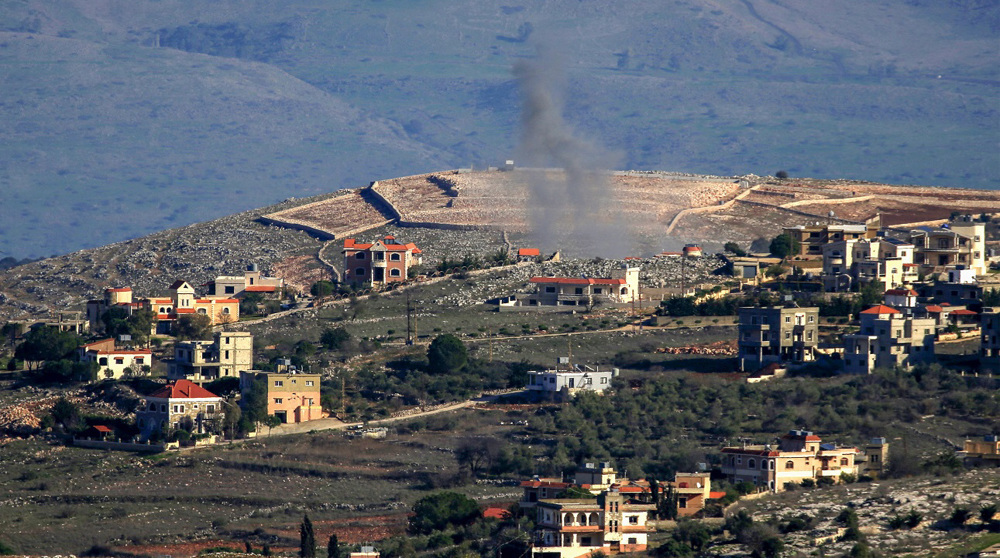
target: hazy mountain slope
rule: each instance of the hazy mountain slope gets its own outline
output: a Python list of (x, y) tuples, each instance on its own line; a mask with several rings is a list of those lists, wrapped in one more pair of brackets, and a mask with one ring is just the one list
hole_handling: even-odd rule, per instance
[[(0, 189), (14, 200), (0, 208), (0, 241), (12, 255), (43, 254), (94, 245), (260, 205), (291, 195), (311, 194), (381, 178), (518, 156), (519, 96), (510, 67), (543, 43), (563, 52), (568, 79), (566, 114), (577, 129), (619, 154), (619, 168), (657, 168), (706, 173), (772, 173), (782, 167), (796, 175), (854, 178), (888, 182), (991, 187), (998, 172), (997, 54), (1000, 2), (989, 0), (899, 0), (804, 2), (785, 0), (646, 0), (621, 4), (563, 0), (526, 3), (486, 1), (217, 1), (14, 0), (0, 4), (0, 29), (11, 29), (1, 50), (3, 96), (0, 117), (11, 124), (0, 137), (13, 148), (0, 155)], [(88, 227), (113, 196), (116, 218)], [(44, 213), (31, 209), (31, 197), (51, 199)], [(208, 203), (191, 202), (191, 191), (210, 191)]]

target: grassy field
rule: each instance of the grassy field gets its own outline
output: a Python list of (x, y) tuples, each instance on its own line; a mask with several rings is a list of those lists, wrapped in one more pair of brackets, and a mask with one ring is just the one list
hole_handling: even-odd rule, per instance
[[(68, 447), (39, 440), (15, 442), (3, 447), (0, 488), (4, 496), (0, 512), (0, 533), (19, 553), (36, 554), (80, 553), (93, 545), (113, 546), (142, 545), (203, 539), (238, 539), (257, 530), (255, 541), (281, 544), (280, 534), (307, 513), (317, 522), (362, 516), (405, 514), (413, 502), (438, 486), (445, 486), (458, 470), (452, 450), (463, 436), (506, 437), (512, 427), (501, 425), (496, 412), (462, 411), (460, 416), (442, 416), (425, 422), (429, 429), (410, 434), (392, 434), (385, 440), (346, 439), (341, 433), (318, 433), (268, 439), (174, 455), (145, 456)], [(510, 486), (468, 485), (457, 488), (484, 502), (516, 499)], [(452, 430), (459, 419), (464, 428)]]

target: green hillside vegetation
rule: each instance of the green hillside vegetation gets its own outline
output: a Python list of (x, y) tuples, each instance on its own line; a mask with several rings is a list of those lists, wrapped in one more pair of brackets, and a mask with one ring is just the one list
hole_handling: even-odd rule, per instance
[(638, 2), (623, 10), (614, 5), (560, 1), (531, 4), (487, 2), (347, 2), (334, 7), (316, 0), (270, 3), (168, 1), (125, 4), (24, 0), (0, 5), (0, 49), (4, 154), (0, 168), (0, 240), (12, 257), (40, 256), (97, 245), (270, 203), (291, 196), (312, 195), (381, 178), (525, 156), (517, 152), (520, 98), (509, 69), (543, 42), (563, 51), (568, 74), (567, 117), (581, 132), (619, 154), (622, 168), (655, 168), (716, 174), (789, 172), (792, 176), (849, 177), (888, 182), (992, 188), (997, 111), (992, 101), (997, 81), (995, 39), (1000, 20), (1000, 3), (984, 1), (908, 1), (796, 3), (780, 0)]

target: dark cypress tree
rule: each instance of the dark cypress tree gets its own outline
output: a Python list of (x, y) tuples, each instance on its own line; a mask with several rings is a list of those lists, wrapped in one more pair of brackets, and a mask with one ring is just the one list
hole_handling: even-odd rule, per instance
[(328, 543), (327, 550), (327, 554), (328, 558), (339, 558), (339, 544), (338, 539), (335, 533), (330, 536)]
[(307, 515), (305, 515), (303, 521), (300, 526), (300, 550), (299, 554), (300, 558), (316, 558), (316, 545), (313, 527), (312, 524)]

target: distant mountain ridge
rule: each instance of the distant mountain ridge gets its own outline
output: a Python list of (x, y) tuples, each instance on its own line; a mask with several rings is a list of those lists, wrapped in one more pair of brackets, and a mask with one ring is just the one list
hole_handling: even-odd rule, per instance
[(385, 0), (381, 2), (298, 0), (278, 4), (225, 1), (207, 4), (181, 0), (123, 3), (106, 0), (26, 0), (0, 4), (0, 84), (3, 88), (0, 166), (0, 256), (35, 257), (100, 245), (264, 205), (291, 196), (309, 196), (382, 178), (524, 157), (518, 150), (520, 98), (509, 69), (515, 61), (535, 55), (537, 44), (554, 44), (564, 55), (567, 80), (565, 116), (580, 134), (620, 155), (619, 168), (669, 168), (709, 174), (769, 174), (783, 168), (795, 176), (851, 176), (872, 181), (992, 188), (1000, 167), (995, 151), (1000, 120), (995, 101), (1000, 72), (995, 45), (1000, 24), (1000, 1), (883, 0), (861, 3), (845, 0), (805, 4), (783, 0), (647, 0), (620, 6), (564, 0), (532, 3)]

